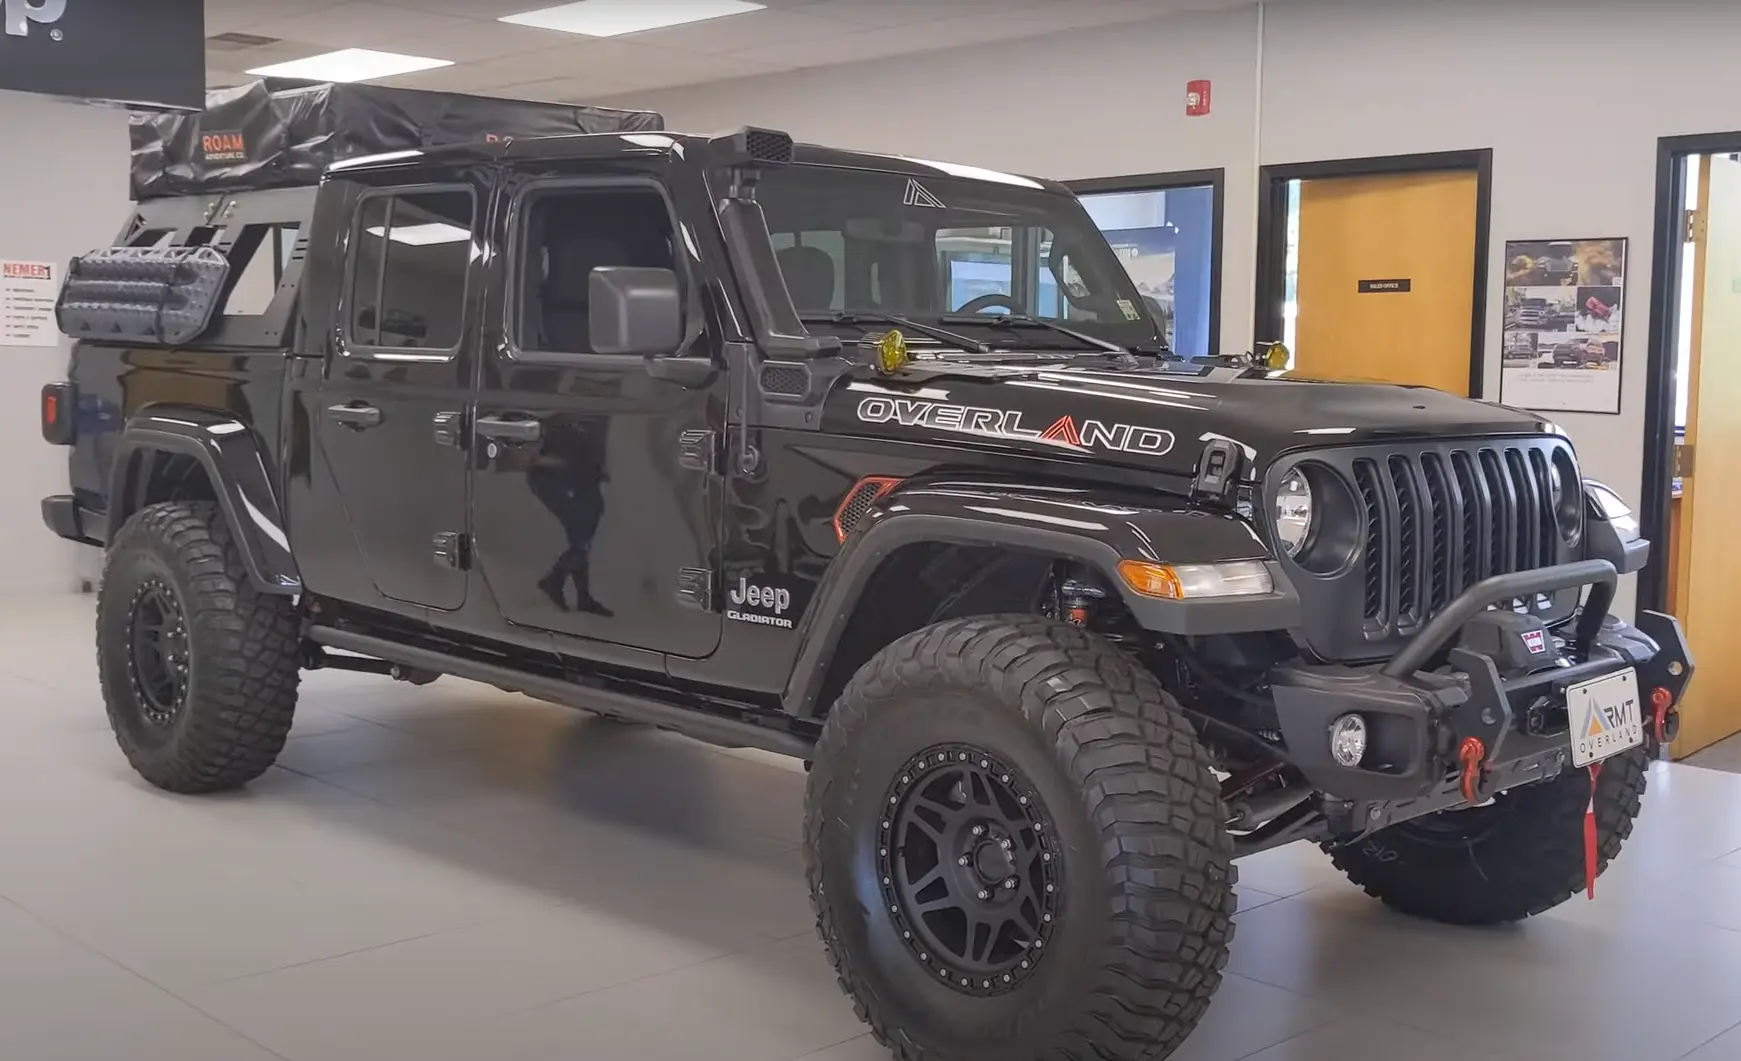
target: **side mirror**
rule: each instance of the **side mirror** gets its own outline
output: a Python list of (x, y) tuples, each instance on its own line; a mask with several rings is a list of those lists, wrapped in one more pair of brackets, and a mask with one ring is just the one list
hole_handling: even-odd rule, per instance
[(665, 268), (597, 267), (589, 275), (589, 322), (591, 346), (594, 353), (658, 357), (674, 354), (683, 342), (683, 318), (681, 294), (676, 273)]

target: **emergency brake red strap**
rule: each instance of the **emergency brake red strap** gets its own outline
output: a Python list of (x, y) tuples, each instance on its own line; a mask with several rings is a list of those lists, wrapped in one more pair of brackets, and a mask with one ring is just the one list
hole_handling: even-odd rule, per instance
[(1590, 779), (1590, 795), (1584, 822), (1584, 848), (1587, 897), (1593, 901), (1599, 858), (1597, 824), (1594, 807), (1601, 764), (1593, 763), (1588, 768)]

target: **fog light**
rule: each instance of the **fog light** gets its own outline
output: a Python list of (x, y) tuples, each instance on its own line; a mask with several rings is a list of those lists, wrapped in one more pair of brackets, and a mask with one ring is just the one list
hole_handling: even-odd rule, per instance
[(1330, 728), (1330, 748), (1333, 759), (1341, 766), (1347, 768), (1357, 767), (1364, 756), (1367, 740), (1367, 728), (1364, 719), (1359, 714), (1345, 714), (1334, 720)]

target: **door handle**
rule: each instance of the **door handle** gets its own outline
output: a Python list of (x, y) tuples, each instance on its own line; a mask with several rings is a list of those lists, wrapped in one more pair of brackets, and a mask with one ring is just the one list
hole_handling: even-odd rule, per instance
[(475, 424), (476, 433), (481, 437), (506, 442), (530, 442), (538, 440), (542, 434), (542, 426), (539, 421), (531, 419), (510, 420), (493, 418), (479, 418)]
[(329, 408), (328, 413), (335, 421), (357, 430), (361, 430), (378, 426), (382, 421), (382, 411), (377, 407), (366, 405), (336, 405)]

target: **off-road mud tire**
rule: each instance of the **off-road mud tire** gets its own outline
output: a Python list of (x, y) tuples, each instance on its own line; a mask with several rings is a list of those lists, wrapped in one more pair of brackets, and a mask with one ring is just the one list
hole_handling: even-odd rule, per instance
[[(119, 745), (134, 769), (154, 786), (181, 794), (207, 793), (240, 787), (260, 776), (274, 763), (290, 730), (299, 684), (298, 623), (290, 598), (256, 591), (229, 530), (215, 503), (173, 502), (145, 506), (125, 523), (108, 550), (98, 598), (96, 633), (99, 678), (108, 716)], [(186, 627), (187, 681), (183, 704), (166, 723), (150, 721), (133, 670), (132, 608), (143, 584), (167, 585), (178, 605)]]
[[(1167, 1057), (1195, 1027), (1220, 984), (1234, 927), (1232, 846), (1210, 758), (1175, 702), (1151, 676), (1107, 641), (1076, 627), (1028, 615), (952, 620), (917, 631), (884, 648), (853, 677), (828, 715), (808, 780), (804, 860), (818, 928), (842, 987), (874, 1034), (901, 1061), (1129, 1061)], [(903, 763), (930, 747), (957, 743), (982, 748), (1026, 777), (1051, 820), (1061, 858), (1059, 912), (1049, 947), (1027, 978), (1005, 993), (978, 998), (933, 979), (899, 936), (875, 872), (887, 796)]]
[[(1402, 823), (1349, 846), (1327, 847), (1336, 866), (1369, 894), (1403, 913), (1449, 924), (1476, 926), (1514, 922), (1546, 911), (1586, 889), (1584, 820), (1591, 796), (1589, 771), (1568, 769), (1558, 779), (1499, 794), (1491, 805), (1443, 812), (1418, 822)], [(1646, 789), (1647, 754), (1640, 748), (1606, 759), (1599, 772), (1594, 804), (1600, 871), (1605, 871), (1631, 833)]]

